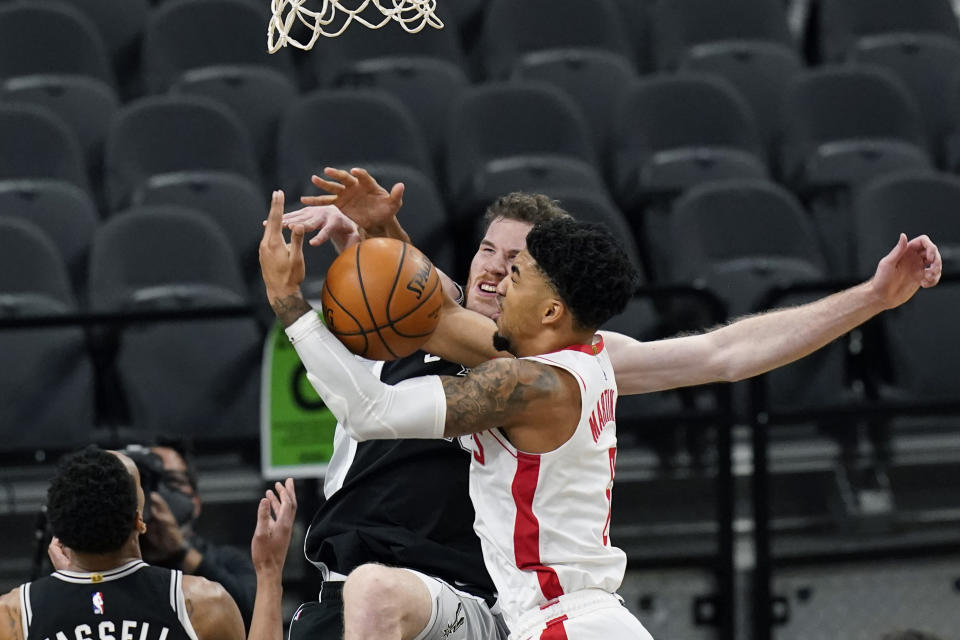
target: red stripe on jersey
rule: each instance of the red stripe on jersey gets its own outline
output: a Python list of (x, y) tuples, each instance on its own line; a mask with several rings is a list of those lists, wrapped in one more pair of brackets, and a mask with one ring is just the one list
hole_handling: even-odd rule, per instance
[(597, 333), (597, 342), (589, 345), (582, 344), (578, 344), (567, 346), (562, 350), (572, 350), (577, 351), (594, 356), (599, 354), (604, 348), (604, 343), (602, 337)]
[(532, 509), (533, 501), (538, 482), (540, 463), (540, 455), (517, 452), (517, 469), (512, 485), (512, 493), (516, 507), (516, 513), (514, 533), (514, 547), (516, 566), (522, 570), (536, 572), (541, 590), (545, 598), (549, 600), (564, 594), (556, 573), (553, 569), (542, 565), (539, 552), (539, 523)]
[(568, 640), (568, 639), (563, 622), (569, 618), (565, 615), (564, 615), (547, 622), (547, 626), (541, 634), (540, 636), (540, 640)]

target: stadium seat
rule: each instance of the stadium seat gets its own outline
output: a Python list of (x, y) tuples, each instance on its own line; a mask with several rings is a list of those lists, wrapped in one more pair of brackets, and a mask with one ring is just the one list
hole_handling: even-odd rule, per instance
[(16, 218), (26, 220), (38, 226), (54, 244), (72, 282), (76, 297), (82, 300), (86, 285), (87, 261), (90, 244), (95, 230), (99, 222), (99, 215), (94, 203), (85, 191), (74, 185), (63, 182), (24, 182), (0, 183), (0, 219), (11, 219)]
[(149, 180), (134, 205), (174, 205), (202, 212), (215, 222), (229, 241), (245, 280), (262, 288), (258, 258), (258, 246), (263, 233), (262, 222), (266, 216), (268, 200), (257, 184), (239, 175), (227, 174), (204, 176), (202, 180), (193, 180), (189, 175), (161, 175)]
[(397, 98), (409, 111), (421, 129), (435, 164), (439, 164), (445, 140), (445, 124), (448, 120), (450, 107), (469, 84), (467, 77), (461, 68), (444, 60), (414, 57), (392, 56), (356, 62), (350, 70), (339, 77), (339, 85), (344, 88), (370, 89), (381, 90)]
[(563, 90), (580, 108), (593, 135), (594, 146), (603, 161), (606, 157), (606, 150), (611, 146), (612, 128), (617, 104), (635, 77), (635, 70), (622, 56), (605, 51), (576, 49), (556, 49), (530, 53), (521, 59), (514, 70), (513, 78), (522, 82), (535, 81), (549, 83)]
[[(227, 319), (183, 320), (128, 325), (121, 331), (115, 363), (130, 411), (131, 426), (146, 436), (190, 436), (196, 441), (240, 440), (254, 438), (259, 420), (259, 361), (263, 343), (254, 319)], [(230, 243), (220, 229), (202, 213), (187, 209), (155, 206), (120, 212), (97, 230), (91, 253), (89, 290), (92, 308), (101, 311), (165, 310), (238, 305), (246, 302), (244, 285)]]
[(929, 148), (945, 166), (948, 161), (944, 141), (956, 128), (958, 120), (953, 102), (947, 98), (956, 84), (960, 67), (960, 40), (933, 34), (894, 34), (860, 38), (850, 60), (860, 64), (876, 65), (886, 69), (896, 75), (910, 91), (920, 109), (923, 118)]
[(696, 183), (730, 177), (765, 177), (767, 172), (754, 118), (748, 106), (736, 90), (722, 79), (706, 75), (664, 76), (646, 78), (629, 88), (619, 106), (614, 127), (614, 182), (618, 199), (628, 215), (649, 199), (675, 195)]
[(784, 94), (794, 76), (802, 70), (802, 63), (796, 52), (780, 44), (769, 42), (743, 41), (728, 41), (702, 45), (691, 48), (680, 62), (680, 71), (712, 74), (722, 77), (738, 90), (751, 108), (768, 157), (775, 160), (782, 131), (781, 111)]
[[(675, 282), (707, 288), (726, 303), (729, 318), (737, 318), (770, 306), (765, 297), (775, 288), (821, 281), (826, 277), (826, 266), (812, 223), (795, 197), (772, 183), (756, 180), (730, 180), (694, 187), (678, 200), (670, 216), (671, 273)], [(777, 408), (822, 407), (847, 401), (845, 344), (841, 341), (811, 357), (769, 374), (767, 379), (769, 400)], [(748, 406), (746, 385), (739, 385), (734, 396), (736, 408), (742, 417)], [(776, 306), (795, 305), (823, 295), (817, 294), (782, 299)]]
[(579, 0), (526, 0), (519, 2), (512, 0), (492, 0), (486, 10), (480, 52), (486, 77), (490, 79), (502, 79), (507, 77), (521, 58), (526, 54), (547, 49), (569, 49), (580, 48), (604, 50), (619, 54), (629, 61), (632, 57), (616, 6), (611, 0), (594, 0), (587, 6)]
[(75, 135), (65, 123), (45, 108), (32, 105), (0, 104), (0, 181), (15, 180), (59, 180), (71, 183), (86, 190), (90, 190), (80, 145)]
[(596, 159), (586, 122), (573, 100), (555, 87), (539, 84), (522, 85), (496, 83), (469, 88), (453, 108), (447, 133), (446, 174), (449, 198), (457, 224), (470, 224), (477, 214), (497, 197), (511, 191), (522, 190), (540, 191), (552, 186), (580, 187), (602, 192), (606, 189), (596, 168)]
[(873, 275), (878, 261), (892, 249), (902, 231), (910, 238), (925, 233), (938, 245), (943, 261), (944, 273), (960, 274), (960, 178), (952, 175), (922, 171), (902, 171), (881, 177), (867, 184), (856, 197), (854, 235), (856, 239), (858, 275), (865, 278)]
[(136, 70), (136, 64), (139, 60), (139, 50), (141, 43), (141, 37), (148, 17), (149, 5), (148, 0), (58, 0), (67, 3), (86, 15), (96, 27), (121, 77), (125, 74)]
[(0, 87), (0, 97), (6, 102), (34, 104), (49, 109), (63, 120), (77, 136), (93, 184), (98, 187), (102, 179), (103, 145), (112, 119), (119, 108), (119, 100), (114, 90), (108, 85), (94, 78), (71, 75), (35, 75), (10, 79)]
[(40, 74), (70, 74), (91, 76), (113, 86), (114, 78), (106, 48), (96, 28), (87, 17), (72, 7), (54, 2), (12, 2), (0, 5), (0, 80), (21, 76)]
[[(387, 61), (395, 59), (425, 59), (447, 62), (465, 71), (465, 59), (456, 29), (440, 29), (426, 28), (415, 34), (408, 34), (397, 22), (392, 21), (380, 29), (349, 28), (337, 37), (326, 41), (312, 53), (308, 62), (312, 67), (315, 78), (321, 86), (335, 86), (343, 83), (343, 76), (352, 74), (360, 66), (366, 67), (368, 62), (377, 61), (382, 65)], [(449, 13), (444, 4), (437, 3), (438, 17), (446, 22)]]
[(812, 224), (801, 206), (792, 195), (772, 183), (760, 180), (727, 180), (696, 186), (677, 201), (670, 215), (670, 252), (673, 257), (670, 271), (674, 282), (701, 285), (713, 291), (727, 303), (729, 315), (734, 317), (755, 311), (770, 286), (793, 282), (816, 281), (823, 277), (825, 266)]
[[(0, 331), (0, 359), (8, 365), (0, 369), (0, 437), (6, 452), (36, 449), (67, 450), (90, 439), (94, 423), (94, 396), (93, 373), (83, 330), (73, 327), (46, 328), (8, 329)], [(0, 215), (0, 317), (61, 315), (76, 312), (76, 303), (71, 291), (66, 267), (55, 245), (38, 226), (25, 220)]]
[(627, 253), (633, 264), (638, 270), (642, 270), (642, 265), (633, 233), (625, 217), (607, 195), (592, 190), (558, 187), (551, 187), (543, 190), (545, 194), (559, 202), (561, 207), (577, 219), (583, 221), (602, 224), (612, 232)]
[(786, 182), (809, 200), (831, 267), (841, 274), (849, 274), (852, 268), (853, 249), (849, 245), (851, 229), (849, 210), (852, 191), (873, 178), (899, 169), (929, 167), (931, 162), (926, 146), (926, 138), (918, 107), (902, 83), (883, 69), (875, 67), (825, 67), (798, 75), (787, 91), (784, 110), (785, 133), (780, 165)]
[(270, 67), (294, 79), (293, 61), (289, 49), (283, 49), (274, 54), (267, 53), (265, 33), (270, 11), (246, 0), (175, 0), (165, 3), (151, 13), (144, 35), (142, 60), (146, 89), (154, 93), (164, 92), (186, 71), (205, 67), (249, 65)]
[(140, 99), (124, 107), (115, 118), (107, 139), (105, 158), (107, 200), (111, 210), (117, 210), (135, 199), (139, 190), (147, 188), (149, 179), (162, 175), (177, 174), (186, 179), (201, 180), (204, 174), (234, 173), (256, 181), (259, 173), (248, 136), (238, 118), (227, 108), (209, 99), (195, 96), (158, 96)]
[(773, 43), (789, 48), (794, 46), (787, 22), (786, 10), (782, 3), (765, 0), (728, 0), (724, 2), (716, 2), (712, 0), (670, 0), (655, 3), (653, 10), (654, 42), (656, 64), (659, 69), (674, 69), (685, 56), (698, 47), (733, 41), (747, 41)]
[(393, 96), (381, 91), (321, 90), (302, 97), (289, 108), (281, 122), (278, 143), (278, 171), (281, 183), (290, 199), (310, 188), (310, 174), (320, 174), (326, 166), (342, 168), (378, 166), (397, 166), (414, 168), (432, 177), (433, 168), (423, 136), (409, 111)]
[(819, 54), (823, 62), (833, 62), (845, 59), (854, 49), (859, 39), (868, 36), (896, 33), (938, 34), (960, 40), (960, 30), (950, 0), (912, 0), (906, 3), (899, 0), (820, 0), (819, 20), (817, 26), (818, 32)]
[(280, 118), (286, 109), (297, 97), (298, 89), (289, 77), (275, 70), (264, 67), (223, 66), (196, 69), (183, 73), (170, 89), (172, 94), (196, 95), (213, 99), (230, 108), (247, 130), (266, 182), (273, 183), (276, 169), (276, 141)]

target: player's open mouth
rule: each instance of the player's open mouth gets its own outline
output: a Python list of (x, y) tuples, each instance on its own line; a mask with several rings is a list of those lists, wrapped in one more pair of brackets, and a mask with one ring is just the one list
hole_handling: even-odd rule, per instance
[(482, 293), (488, 295), (496, 295), (497, 286), (498, 285), (484, 282), (477, 285), (477, 289)]

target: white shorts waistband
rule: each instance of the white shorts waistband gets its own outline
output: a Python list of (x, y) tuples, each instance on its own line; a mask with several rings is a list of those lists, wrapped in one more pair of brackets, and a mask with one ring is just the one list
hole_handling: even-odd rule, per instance
[(509, 636), (509, 640), (523, 640), (529, 637), (539, 637), (539, 632), (548, 626), (550, 622), (562, 617), (571, 618), (595, 610), (615, 606), (621, 606), (623, 601), (619, 595), (599, 589), (585, 589), (562, 595), (542, 605), (523, 614)]

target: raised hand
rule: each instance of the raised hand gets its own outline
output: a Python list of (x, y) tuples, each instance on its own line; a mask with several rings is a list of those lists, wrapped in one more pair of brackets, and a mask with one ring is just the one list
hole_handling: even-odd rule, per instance
[(283, 237), (282, 220), (284, 197), (283, 191), (273, 191), (270, 211), (264, 227), (264, 233), (259, 246), (259, 257), (262, 275), (266, 288), (268, 299), (273, 306), (275, 298), (299, 294), (299, 288), (305, 276), (305, 266), (302, 249), (304, 230), (302, 225), (293, 225), (291, 232), (291, 241), (288, 245)]
[(284, 484), (276, 482), (274, 487), (275, 491), (267, 490), (264, 498), (259, 503), (256, 528), (251, 543), (251, 558), (258, 575), (267, 572), (281, 573), (289, 546), (297, 504), (293, 480), (289, 477)]
[(384, 188), (363, 168), (354, 168), (349, 171), (327, 167), (323, 174), (331, 180), (314, 175), (311, 179), (314, 185), (328, 192), (328, 195), (302, 197), (301, 202), (306, 205), (315, 206), (336, 204), (339, 210), (352, 220), (362, 229), (375, 233), (395, 221), (396, 215), (401, 207), (404, 188), (402, 183), (395, 184), (389, 192)]
[(890, 253), (879, 262), (876, 272), (871, 281), (874, 288), (880, 296), (886, 308), (896, 307), (910, 299), (919, 288), (926, 288), (934, 286), (939, 282), (942, 270), (942, 259), (936, 246), (925, 234), (908, 241), (906, 234), (901, 234), (897, 244)]
[(341, 252), (363, 239), (357, 225), (334, 205), (322, 205), (320, 206), (309, 206), (283, 215), (283, 225), (287, 228), (291, 228), (296, 225), (301, 225), (307, 233), (316, 230), (317, 234), (307, 242), (313, 246), (319, 246), (328, 240), (332, 242), (336, 250)]

